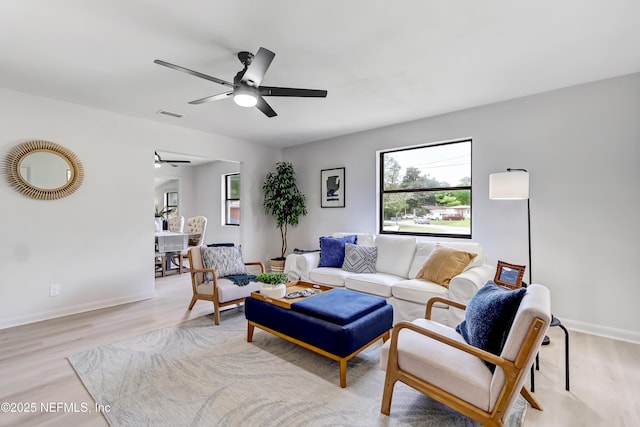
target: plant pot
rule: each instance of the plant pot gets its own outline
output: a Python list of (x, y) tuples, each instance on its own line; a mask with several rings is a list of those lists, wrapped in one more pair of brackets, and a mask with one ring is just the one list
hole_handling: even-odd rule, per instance
[(284, 258), (274, 258), (270, 260), (270, 270), (273, 272), (283, 272), (284, 270), (285, 263), (286, 259)]
[(276, 298), (274, 299), (283, 298), (286, 294), (286, 285), (284, 284), (273, 285), (267, 284), (263, 284), (260, 291), (260, 294), (268, 298)]

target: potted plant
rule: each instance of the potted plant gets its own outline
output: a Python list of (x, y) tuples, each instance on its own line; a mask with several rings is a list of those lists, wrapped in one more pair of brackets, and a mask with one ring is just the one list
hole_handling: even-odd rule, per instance
[(257, 276), (255, 280), (262, 283), (262, 287), (260, 293), (266, 297), (271, 298), (283, 298), (286, 293), (287, 274), (280, 272), (266, 272)]
[(155, 207), (155, 211), (154, 216), (155, 214), (156, 231), (160, 231), (164, 228), (163, 225), (163, 221), (165, 217), (166, 216), (173, 212), (174, 208), (170, 208), (166, 207), (161, 209), (156, 206)]
[(287, 236), (288, 226), (294, 226), (298, 224), (300, 217), (307, 214), (306, 205), (306, 198), (297, 187), (294, 170), (291, 162), (278, 162), (274, 171), (268, 173), (262, 188), (264, 195), (263, 207), (266, 213), (275, 217), (277, 226), (280, 230), (282, 243), (280, 256), (271, 259), (271, 271), (284, 271), (285, 254), (287, 249)]

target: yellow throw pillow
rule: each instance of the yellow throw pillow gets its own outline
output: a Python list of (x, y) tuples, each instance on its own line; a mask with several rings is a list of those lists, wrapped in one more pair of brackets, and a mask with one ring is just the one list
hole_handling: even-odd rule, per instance
[(425, 279), (439, 284), (448, 288), (451, 279), (464, 271), (465, 267), (478, 255), (476, 254), (462, 251), (437, 244), (435, 249), (428, 256), (420, 271), (417, 273), (416, 278), (421, 279)]

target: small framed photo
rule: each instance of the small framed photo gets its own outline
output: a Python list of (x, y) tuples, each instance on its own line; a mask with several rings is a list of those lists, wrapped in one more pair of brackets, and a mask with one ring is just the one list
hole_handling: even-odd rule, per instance
[(345, 167), (340, 168), (328, 169), (321, 170), (321, 208), (340, 208), (345, 207)]
[(499, 285), (512, 289), (517, 289), (521, 287), (526, 266), (510, 264), (502, 261), (498, 261), (494, 282)]

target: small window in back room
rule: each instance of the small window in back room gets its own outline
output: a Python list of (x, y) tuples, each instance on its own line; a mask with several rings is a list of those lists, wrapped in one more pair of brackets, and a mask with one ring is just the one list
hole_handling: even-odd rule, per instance
[(225, 225), (233, 225), (237, 226), (240, 225), (240, 176), (239, 172), (234, 174), (229, 174), (224, 176), (225, 182), (224, 200), (225, 212)]

